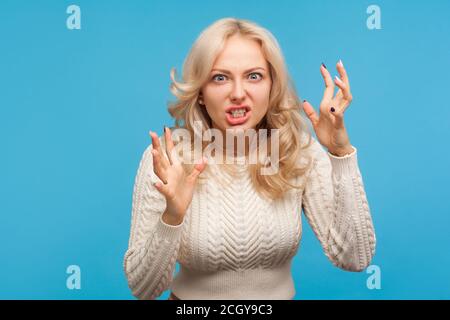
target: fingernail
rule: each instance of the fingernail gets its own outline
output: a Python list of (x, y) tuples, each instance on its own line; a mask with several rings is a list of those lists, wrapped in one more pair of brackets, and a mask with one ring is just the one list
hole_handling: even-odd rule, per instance
[(341, 58), (338, 63), (339, 63), (342, 68), (343, 66), (343, 64)]
[(322, 66), (326, 69), (327, 69), (324, 63), (322, 61)]
[(335, 78), (338, 82), (342, 83), (342, 81), (339, 77), (338, 79), (338, 76), (335, 76)]
[(332, 106), (330, 110), (332, 111), (330, 112), (335, 112), (335, 108), (333, 107)]
[(164, 124), (163, 129), (164, 134), (166, 131), (166, 126)]
[(303, 100), (303, 102), (306, 102), (306, 100)]

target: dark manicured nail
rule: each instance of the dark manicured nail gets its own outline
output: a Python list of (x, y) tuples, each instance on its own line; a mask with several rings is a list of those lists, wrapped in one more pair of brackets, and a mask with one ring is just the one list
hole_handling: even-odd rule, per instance
[(166, 131), (166, 126), (164, 124), (163, 129), (164, 134)]
[(322, 66), (326, 69), (327, 69), (324, 63), (322, 61)]
[(335, 108), (333, 107), (331, 107), (331, 112), (335, 112)]
[(303, 102), (306, 102), (306, 100), (303, 100)]

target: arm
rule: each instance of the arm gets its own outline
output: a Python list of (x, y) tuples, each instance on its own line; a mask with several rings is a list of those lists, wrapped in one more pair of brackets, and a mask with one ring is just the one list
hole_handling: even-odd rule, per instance
[(132, 294), (139, 299), (155, 299), (168, 289), (171, 283), (180, 245), (183, 223), (176, 225), (175, 221), (168, 220), (163, 214), (166, 207), (166, 200), (156, 189), (152, 184), (160, 180), (153, 172), (153, 161), (151, 152), (152, 146), (150, 145), (143, 154), (135, 180), (133, 195), (131, 228), (128, 248), (124, 257), (124, 269)]
[(303, 194), (303, 206), (304, 212), (328, 259), (339, 268), (350, 271), (362, 271), (370, 264), (375, 252), (376, 237), (360, 171), (357, 162), (357, 150), (353, 146), (354, 152), (343, 157), (338, 157), (326, 152), (313, 138), (312, 151), (314, 161)]

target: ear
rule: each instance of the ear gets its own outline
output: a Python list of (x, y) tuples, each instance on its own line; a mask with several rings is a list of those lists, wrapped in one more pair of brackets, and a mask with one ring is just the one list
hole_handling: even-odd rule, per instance
[(198, 100), (197, 100), (199, 105), (202, 106), (204, 106), (203, 95), (201, 91), (200, 90), (198, 96)]

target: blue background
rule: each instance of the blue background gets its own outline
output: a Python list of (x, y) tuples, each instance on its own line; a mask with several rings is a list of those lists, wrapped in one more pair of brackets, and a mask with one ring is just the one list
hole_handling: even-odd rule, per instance
[[(0, 132), (1, 146), (0, 169), (0, 299), (132, 299), (121, 264), (128, 244), (133, 183), (140, 158), (149, 141), (148, 130), (161, 134), (163, 124), (173, 125), (167, 110), (167, 102), (173, 99), (168, 89), (170, 67), (180, 70), (185, 56), (199, 33), (218, 18), (233, 16), (253, 20), (270, 30), (278, 39), (300, 96), (309, 100), (317, 108), (323, 92), (323, 82), (318, 69), (322, 61), (336, 75), (335, 63), (341, 58), (349, 73), (354, 99), (346, 114), (346, 123), (352, 144), (358, 148), (358, 157), (376, 230), (377, 248), (373, 263), (381, 268), (381, 290), (369, 290), (365, 283), (370, 274), (340, 271), (328, 261), (307, 223), (299, 252), (294, 260), (293, 273), (297, 292), (296, 299), (450, 299), (450, 207), (448, 203), (450, 112), (448, 95), (450, 66), (450, 1), (444, 1), (270, 1), (230, 1), (213, 4), (209, 1), (75, 1), (0, 1)], [(66, 288), (66, 267), (73, 264), (81, 267), (81, 291)], [(67, 8), (71, 3), (81, 7), (81, 31), (66, 28)], [(368, 30), (366, 7), (372, 3), (381, 7), (381, 30)]]

